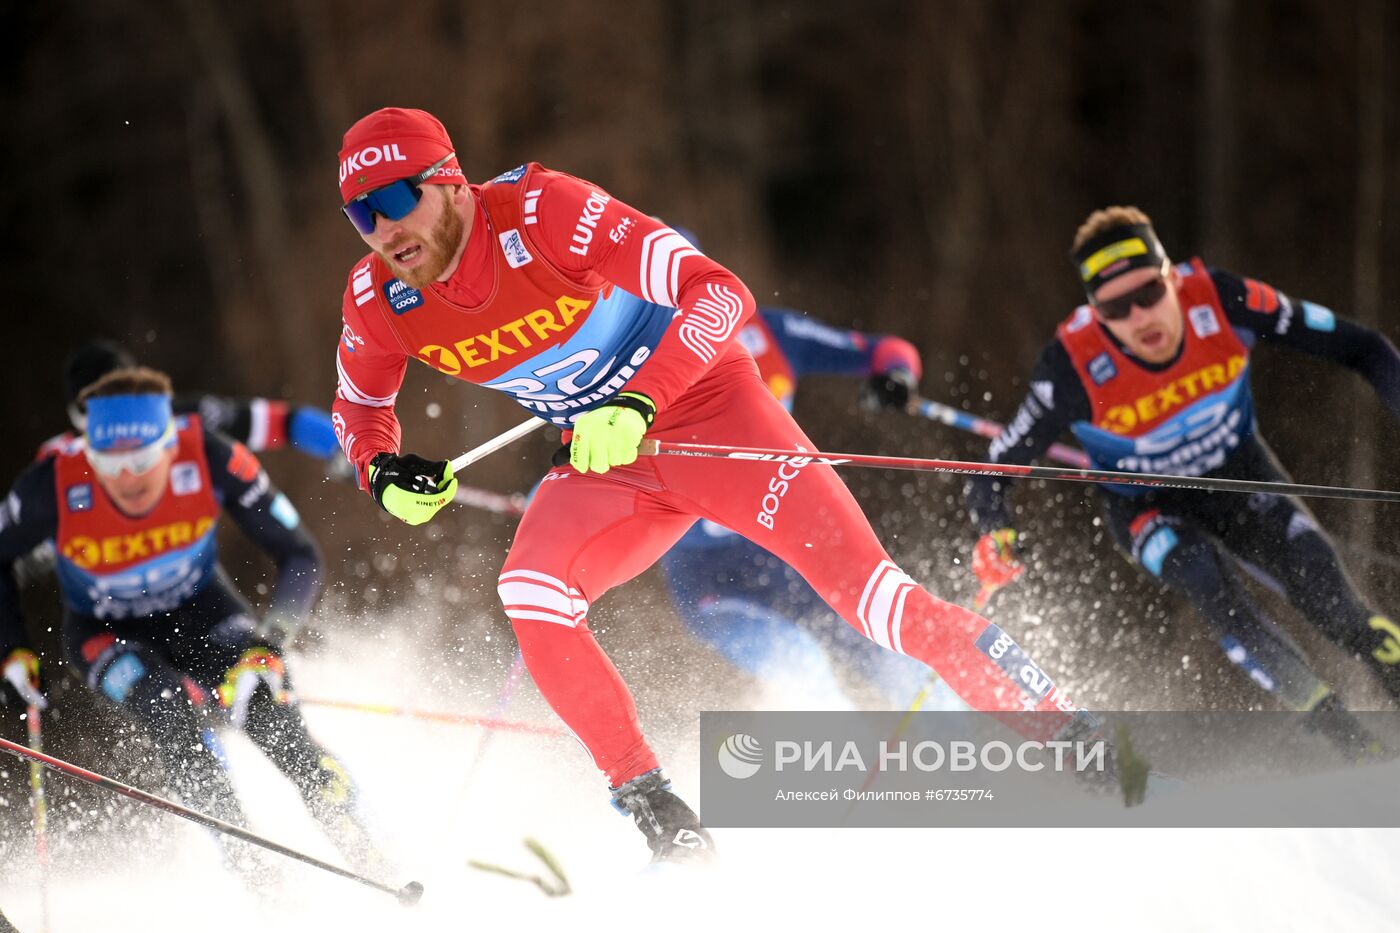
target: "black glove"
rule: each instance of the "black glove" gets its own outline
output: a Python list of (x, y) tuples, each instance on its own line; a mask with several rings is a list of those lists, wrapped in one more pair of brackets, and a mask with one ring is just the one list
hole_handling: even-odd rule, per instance
[(421, 524), (429, 520), (436, 512), (453, 499), (458, 485), (447, 460), (430, 461), (415, 455), (399, 455), (383, 452), (374, 456), (369, 465), (370, 478), (369, 487), (371, 495), (383, 509), (411, 525)]
[(868, 410), (874, 411), (882, 409), (905, 410), (909, 402), (916, 394), (916, 382), (912, 374), (906, 370), (896, 369), (887, 373), (872, 375), (862, 389), (860, 399), (862, 406)]

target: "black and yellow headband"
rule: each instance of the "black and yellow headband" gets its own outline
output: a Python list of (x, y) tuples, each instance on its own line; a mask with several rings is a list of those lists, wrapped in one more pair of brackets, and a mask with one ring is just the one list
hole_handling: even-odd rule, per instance
[(1148, 267), (1159, 268), (1167, 261), (1167, 255), (1151, 226), (1147, 224), (1131, 224), (1111, 228), (1090, 239), (1071, 255), (1087, 294), (1092, 299), (1097, 289), (1110, 279), (1132, 269)]

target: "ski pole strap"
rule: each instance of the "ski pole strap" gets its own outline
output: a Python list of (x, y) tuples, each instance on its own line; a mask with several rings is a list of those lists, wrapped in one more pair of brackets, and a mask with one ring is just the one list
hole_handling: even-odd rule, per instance
[[(908, 410), (910, 414), (924, 417), (990, 439), (996, 437), (1003, 428), (1001, 424), (926, 398), (912, 399)], [(1068, 445), (1054, 442), (1046, 453), (1049, 458), (1069, 466), (1089, 469), (1090, 463), (1084, 451)], [(1400, 560), (1353, 543), (1343, 538), (1333, 538), (1334, 542), (1363, 560), (1400, 570)], [(1255, 579), (1276, 593), (1282, 593), (1281, 585), (1255, 564), (1241, 561), (1242, 566)]]
[(1184, 488), (1215, 492), (1258, 493), (1367, 501), (1400, 502), (1400, 492), (1392, 491), (1248, 480), (1011, 464), (1005, 464), (749, 447), (732, 447), (644, 439), (639, 450), (640, 455), (670, 455), (765, 462), (822, 463), (834, 466), (848, 466), (1017, 478), (1033, 478), (1094, 484), (1117, 484), (1159, 488)]

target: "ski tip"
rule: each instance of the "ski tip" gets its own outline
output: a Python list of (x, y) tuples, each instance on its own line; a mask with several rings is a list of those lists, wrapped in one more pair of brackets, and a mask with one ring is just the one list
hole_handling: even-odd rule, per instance
[(410, 907), (418, 904), (424, 892), (424, 888), (422, 884), (415, 881), (411, 881), (400, 889), (397, 893), (397, 897), (401, 906)]

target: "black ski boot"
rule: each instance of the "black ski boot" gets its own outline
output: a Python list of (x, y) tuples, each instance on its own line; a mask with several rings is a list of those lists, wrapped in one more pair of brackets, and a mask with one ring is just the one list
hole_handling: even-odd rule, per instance
[(639, 776), (611, 790), (613, 806), (626, 815), (630, 815), (643, 833), (652, 852), (652, 862), (685, 861), (707, 861), (713, 857), (714, 847), (710, 835), (691, 808), (672, 792), (670, 782), (658, 768)]
[(1335, 693), (1330, 693), (1305, 714), (1304, 727), (1307, 731), (1325, 738), (1330, 741), (1349, 764), (1364, 764), (1389, 760), (1395, 756), (1350, 713)]

